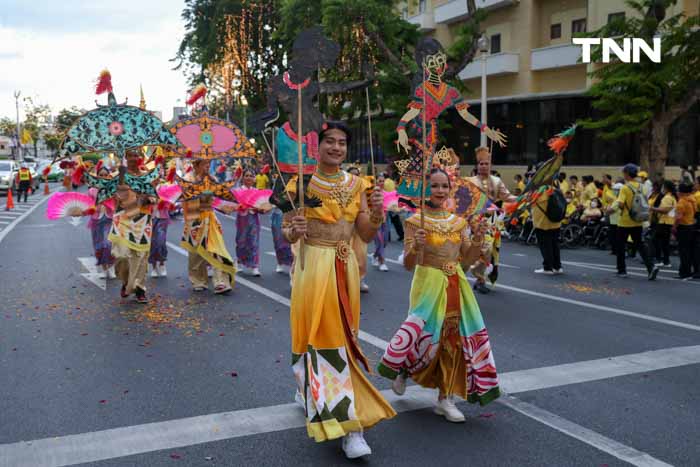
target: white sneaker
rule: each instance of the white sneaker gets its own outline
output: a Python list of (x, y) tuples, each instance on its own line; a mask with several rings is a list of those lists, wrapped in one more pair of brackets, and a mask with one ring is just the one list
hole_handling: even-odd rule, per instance
[(372, 259), (372, 266), (377, 267), (379, 266), (379, 262), (377, 258), (373, 256)]
[(159, 275), (158, 271), (157, 266), (152, 266), (150, 275), (152, 278), (156, 278), (160, 276)]
[(383, 272), (387, 272), (389, 270), (386, 264), (384, 263), (383, 263), (379, 265), (379, 270)]
[(116, 279), (116, 274), (114, 268), (114, 266), (112, 266), (108, 269), (107, 273), (107, 277), (110, 279)]
[(554, 271), (550, 270), (546, 270), (542, 268), (541, 268), (534, 270), (534, 273), (539, 274), (550, 275), (554, 275)]
[(369, 455), (372, 453), (371, 449), (364, 439), (362, 432), (351, 432), (343, 437), (342, 444), (343, 451), (348, 459), (353, 459)]
[(285, 265), (280, 265), (279, 263), (276, 267), (276, 273), (279, 273), (286, 274), (290, 272), (290, 270), (289, 266)]
[(560, 269), (554, 269), (553, 272), (555, 275), (559, 275), (564, 274), (563, 268), (558, 268)]
[(257, 268), (252, 268), (250, 272), (251, 275), (256, 277), (260, 277), (261, 275), (259, 268), (255, 267)]
[(360, 286), (360, 292), (363, 293), (368, 293), (369, 291), (369, 287), (367, 283), (363, 280), (362, 279)]
[(394, 393), (400, 396), (404, 394), (406, 389), (406, 381), (405, 377), (401, 374), (399, 374), (394, 380), (392, 383), (392, 389)]
[(158, 270), (160, 277), (167, 277), (167, 272), (165, 263), (163, 263), (158, 266)]
[(454, 403), (451, 398), (447, 397), (441, 400), (438, 400), (437, 404), (434, 410), (434, 413), (444, 416), (448, 421), (456, 423), (460, 423), (465, 421), (465, 417), (463, 413), (458, 409)]

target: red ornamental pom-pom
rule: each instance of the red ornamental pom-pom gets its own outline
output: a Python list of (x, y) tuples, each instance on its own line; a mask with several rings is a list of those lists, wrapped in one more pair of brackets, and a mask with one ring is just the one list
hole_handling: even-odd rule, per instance
[(191, 93), (190, 96), (186, 102), (187, 105), (190, 106), (205, 96), (207, 92), (207, 88), (203, 84), (199, 84)]
[(102, 94), (106, 92), (112, 92), (113, 90), (111, 80), (111, 75), (109, 71), (105, 69), (100, 74), (96, 86), (96, 94), (98, 95)]
[(186, 152), (186, 156), (187, 158), (191, 158), (193, 157), (193, 153), (192, 150), (188, 149)]
[(268, 174), (270, 171), (270, 166), (271, 165), (267, 164), (263, 166), (260, 172), (263, 174)]
[(99, 173), (99, 172), (103, 166), (103, 161), (101, 160), (99, 161), (98, 161), (95, 167), (95, 173)]
[(95, 214), (96, 210), (95, 207), (91, 207), (84, 211), (84, 215), (86, 215), (86, 216)]
[(155, 162), (156, 166), (157, 166), (163, 163), (165, 159), (164, 156), (160, 155), (159, 155), (155, 158)]
[(72, 177), (71, 181), (73, 185), (80, 185), (82, 184), (82, 180), (85, 170), (85, 166), (80, 164), (72, 175)]
[(193, 170), (191, 166), (190, 166), (188, 167), (187, 167), (185, 171), (186, 173), (190, 173)]
[(226, 170), (226, 166), (222, 164), (217, 167), (216, 172), (220, 174), (225, 172)]
[(240, 167), (238, 167), (235, 172), (234, 174), (234, 178), (240, 178), (242, 174), (242, 168)]
[(173, 183), (175, 179), (176, 172), (176, 168), (175, 167), (171, 167), (168, 171), (166, 178), (166, 179), (169, 183)]

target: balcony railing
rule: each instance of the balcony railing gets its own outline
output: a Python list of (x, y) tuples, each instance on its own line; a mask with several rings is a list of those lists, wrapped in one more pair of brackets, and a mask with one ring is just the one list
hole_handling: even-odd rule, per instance
[(423, 32), (431, 31), (435, 29), (435, 22), (433, 12), (425, 12), (408, 18), (407, 21), (418, 26), (420, 31)]
[(531, 69), (534, 71), (551, 69), (572, 66), (580, 64), (581, 52), (581, 47), (577, 45), (566, 44), (558, 45), (531, 50)]
[[(495, 76), (516, 73), (519, 71), (519, 53), (511, 52), (503, 52), (496, 54), (488, 55), (486, 61), (487, 76)], [(481, 76), (481, 69), (482, 67), (481, 58), (477, 58), (459, 73), (459, 79), (466, 80), (477, 78)]]
[[(459, 21), (466, 18), (468, 13), (466, 0), (452, 0), (452, 1), (434, 8), (434, 19), (435, 23), (445, 23), (447, 24)], [(476, 8), (493, 9), (508, 6), (515, 4), (518, 0), (475, 0)]]

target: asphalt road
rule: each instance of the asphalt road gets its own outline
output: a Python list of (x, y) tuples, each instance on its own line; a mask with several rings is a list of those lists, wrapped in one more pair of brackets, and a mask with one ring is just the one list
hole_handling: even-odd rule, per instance
[[(411, 386), (402, 400), (391, 395), (388, 382), (374, 375), (370, 379), (389, 396), (400, 415), (365, 434), (374, 452), (367, 460), (345, 461), (338, 441), (318, 444), (307, 438), (300, 410), (293, 404), (294, 382), (289, 366), (288, 277), (275, 273), (270, 231), (262, 230), (262, 278), (241, 277), (230, 297), (191, 293), (186, 277), (186, 257), (173, 247), (168, 255), (168, 278), (149, 279), (149, 306), (120, 300), (117, 281), (102, 282), (90, 274), (91, 244), (86, 222), (46, 221), (42, 203), (0, 227), (0, 427), (0, 466), (83, 465), (103, 466), (356, 465), (609, 466), (628, 465), (700, 465), (700, 390), (700, 282), (673, 280), (674, 271), (663, 271), (658, 282), (648, 283), (638, 262), (630, 261), (628, 271), (640, 274), (623, 280), (614, 276), (614, 259), (605, 252), (585, 249), (563, 251), (565, 275), (547, 278), (532, 273), (540, 261), (536, 247), (504, 242), (500, 283), (491, 294), (477, 296), (490, 333), (496, 362), (507, 397), (485, 407), (459, 405), (468, 416), (466, 424), (451, 424), (431, 412), (434, 394)], [(383, 342), (389, 339), (406, 314), (411, 274), (392, 261), (388, 272), (369, 271), (370, 293), (362, 296), (363, 349), (374, 364), (381, 355)], [(221, 217), (229, 250), (234, 251), (234, 221)], [(183, 223), (176, 221), (169, 228), (169, 241), (177, 246)], [(401, 245), (392, 242), (388, 249), (390, 259), (397, 259)]]

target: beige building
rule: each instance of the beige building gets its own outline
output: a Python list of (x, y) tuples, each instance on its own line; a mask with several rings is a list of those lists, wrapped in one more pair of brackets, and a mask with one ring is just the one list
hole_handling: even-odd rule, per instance
[[(590, 99), (584, 95), (592, 83), (588, 75), (592, 65), (580, 64), (581, 48), (572, 44), (571, 39), (577, 33), (596, 30), (618, 15), (635, 14), (622, 0), (475, 0), (477, 8), (485, 8), (489, 14), (481, 26), (491, 46), (485, 56), (487, 75), (488, 124), (502, 129), (510, 138), (509, 148), (495, 153), (497, 162), (501, 164), (519, 164), (532, 163), (547, 158), (546, 139), (578, 119), (591, 115)], [(397, 5), (405, 20), (419, 26), (421, 31), (438, 39), (446, 49), (451, 45), (467, 14), (467, 0), (412, 0)], [(617, 165), (633, 158), (633, 138), (615, 142), (600, 142), (592, 131), (583, 131), (577, 137), (568, 162), (583, 165)], [(466, 95), (475, 115), (480, 116), (482, 58), (479, 52), (477, 58), (458, 74), (470, 91)], [(672, 163), (699, 163), (700, 140), (695, 136), (675, 151), (671, 151)], [(463, 132), (447, 136), (454, 145), (455, 139), (468, 148), (478, 143), (478, 133), (460, 126)], [(698, 14), (698, 0), (679, 0), (666, 16), (684, 12), (689, 16)], [(680, 126), (679, 133), (700, 134), (698, 112), (696, 108)]]

